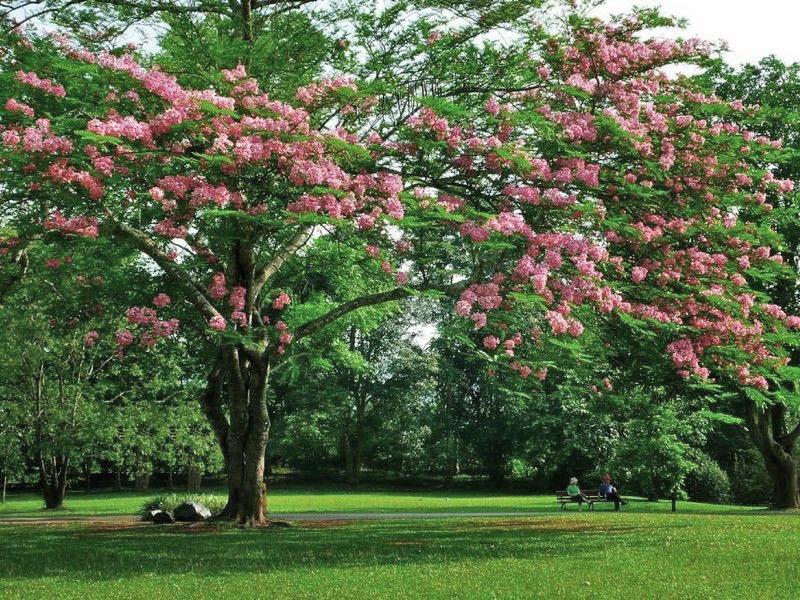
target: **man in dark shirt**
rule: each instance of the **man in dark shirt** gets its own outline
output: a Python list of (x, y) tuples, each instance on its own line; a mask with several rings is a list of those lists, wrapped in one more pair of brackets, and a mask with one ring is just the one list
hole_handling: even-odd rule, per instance
[(602, 481), (599, 487), (599, 495), (607, 500), (614, 502), (616, 512), (620, 510), (620, 504), (625, 505), (628, 503), (619, 496), (618, 490), (611, 484), (611, 477), (608, 473), (602, 477)]

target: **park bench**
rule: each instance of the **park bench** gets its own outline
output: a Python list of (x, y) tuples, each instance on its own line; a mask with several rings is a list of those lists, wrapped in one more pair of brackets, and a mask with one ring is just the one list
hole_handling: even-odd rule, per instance
[[(605, 497), (601, 496), (598, 490), (587, 491), (582, 490), (583, 495), (586, 497), (589, 510), (594, 510), (594, 505), (597, 503), (610, 503), (615, 505), (615, 510), (619, 510), (620, 507), (616, 505), (612, 500), (607, 500)], [(567, 505), (571, 503), (578, 503), (564, 490), (556, 492), (556, 501), (559, 503), (562, 510), (566, 510)]]

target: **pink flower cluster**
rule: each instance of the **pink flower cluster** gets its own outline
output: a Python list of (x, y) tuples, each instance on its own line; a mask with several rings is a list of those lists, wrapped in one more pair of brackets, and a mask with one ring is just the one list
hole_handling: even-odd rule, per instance
[(275, 310), (282, 310), (291, 303), (291, 297), (287, 294), (285, 292), (281, 292), (275, 299), (272, 305)]
[(319, 103), (322, 99), (339, 90), (344, 89), (348, 89), (354, 91), (358, 89), (353, 79), (348, 77), (341, 76), (333, 78), (327, 79), (299, 88), (295, 95), (296, 99), (304, 105), (309, 106)]
[(85, 189), (91, 199), (98, 200), (103, 197), (105, 191), (103, 186), (97, 178), (87, 171), (79, 170), (74, 168), (68, 164), (67, 159), (60, 159), (50, 164), (44, 174), (45, 177), (57, 183), (69, 184), (74, 183)]
[(35, 112), (33, 108), (28, 105), (13, 98), (9, 98), (6, 103), (4, 107), (6, 110), (19, 112), (28, 117), (32, 118), (35, 116)]
[(16, 73), (16, 78), (19, 82), (46, 92), (59, 97), (64, 97), (66, 94), (65, 88), (61, 85), (47, 79), (40, 78), (36, 73), (30, 72), (26, 72), (22, 70), (18, 70)]
[(99, 226), (96, 218), (83, 216), (77, 216), (68, 220), (60, 211), (54, 211), (44, 225), (47, 230), (58, 231), (65, 233), (72, 234), (84, 237), (95, 238), (99, 236)]
[(667, 353), (671, 358), (674, 365), (678, 370), (678, 374), (684, 378), (689, 378), (692, 374), (704, 379), (710, 378), (710, 371), (705, 367), (701, 366), (700, 360), (693, 343), (690, 339), (684, 338), (671, 343), (667, 348)]

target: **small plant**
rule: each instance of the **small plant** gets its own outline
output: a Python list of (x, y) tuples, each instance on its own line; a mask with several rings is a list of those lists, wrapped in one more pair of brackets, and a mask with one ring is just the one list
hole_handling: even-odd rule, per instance
[(224, 495), (210, 494), (191, 494), (169, 493), (156, 496), (148, 500), (140, 509), (140, 516), (146, 517), (149, 511), (158, 509), (172, 512), (176, 507), (185, 502), (195, 502), (201, 504), (209, 509), (213, 515), (221, 512), (225, 505), (227, 500)]

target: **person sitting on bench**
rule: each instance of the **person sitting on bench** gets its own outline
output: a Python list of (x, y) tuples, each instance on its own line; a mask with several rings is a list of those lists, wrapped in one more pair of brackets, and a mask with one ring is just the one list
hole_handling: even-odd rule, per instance
[(570, 484), (567, 488), (567, 493), (570, 497), (573, 502), (577, 502), (581, 506), (584, 502), (588, 502), (588, 500), (581, 491), (578, 485), (578, 480), (575, 476), (570, 479)]
[(614, 502), (615, 506), (615, 510), (619, 510), (619, 504), (625, 505), (628, 503), (620, 497), (617, 489), (611, 484), (611, 477), (608, 473), (602, 477), (602, 481), (599, 487), (599, 495), (609, 501)]

